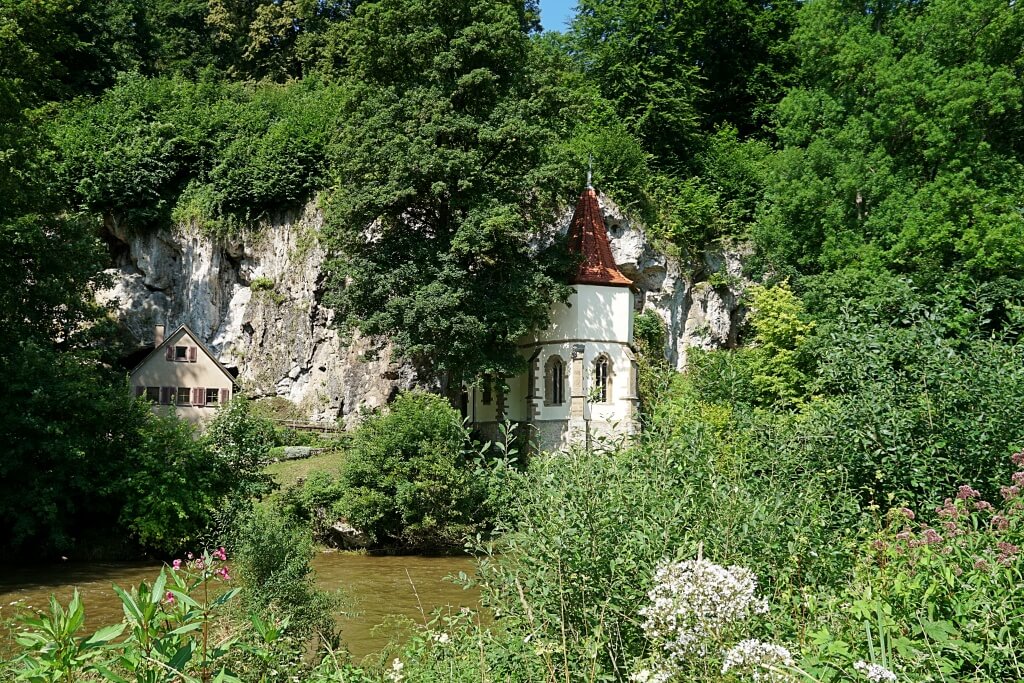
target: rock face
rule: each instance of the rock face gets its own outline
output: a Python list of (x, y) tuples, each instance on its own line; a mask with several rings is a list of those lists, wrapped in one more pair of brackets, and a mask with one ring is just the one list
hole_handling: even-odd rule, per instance
[(738, 332), (746, 311), (740, 301), (743, 290), (750, 284), (743, 276), (743, 261), (752, 251), (750, 246), (742, 244), (706, 248), (697, 263), (683, 263), (656, 250), (640, 226), (636, 225), (607, 197), (601, 196), (601, 204), (615, 260), (624, 274), (635, 282), (645, 311), (655, 311), (664, 321), (667, 329), (665, 357), (680, 370), (685, 369), (687, 349), (693, 347), (705, 349), (731, 348), (736, 345)]
[[(356, 336), (346, 340), (332, 327), (334, 312), (323, 304), (325, 253), (317, 238), (324, 219), (313, 201), (301, 213), (284, 215), (231, 238), (214, 236), (191, 223), (137, 234), (112, 221), (105, 226), (115, 265), (109, 272), (114, 284), (100, 295), (100, 301), (109, 304), (138, 348), (152, 343), (154, 324), (164, 324), (169, 332), (184, 322), (194, 330), (229, 369), (237, 371), (239, 384), (251, 398), (278, 396), (290, 400), (312, 421), (354, 423), (362, 409), (381, 406), (399, 392), (419, 383), (414, 367), (393, 359), (390, 347), (382, 340)], [(743, 286), (742, 260), (749, 250), (742, 247), (706, 251), (698, 264), (684, 264), (657, 251), (642, 231), (606, 197), (600, 197), (615, 258), (622, 271), (636, 283), (645, 310), (653, 310), (664, 319), (667, 331), (666, 356), (679, 369), (685, 367), (687, 347), (717, 348), (734, 346), (744, 310), (739, 301)], [(570, 215), (551, 231), (566, 230)]]
[(299, 215), (287, 215), (232, 238), (215, 237), (194, 225), (177, 225), (168, 230), (135, 234), (110, 221), (106, 226), (116, 267), (107, 272), (113, 277), (114, 286), (99, 295), (102, 302), (109, 303), (139, 347), (152, 343), (154, 324), (166, 324), (168, 331), (187, 323), (230, 370), (237, 370), (239, 384), (250, 397), (280, 396), (293, 402), (313, 422), (332, 422), (341, 417), (348, 424), (358, 416), (360, 409), (380, 406), (399, 391), (417, 384), (416, 372), (410, 366), (392, 361), (390, 348), (381, 340), (357, 336), (343, 341), (332, 325), (334, 312), (322, 303), (325, 253), (317, 240), (323, 217), (313, 202)]

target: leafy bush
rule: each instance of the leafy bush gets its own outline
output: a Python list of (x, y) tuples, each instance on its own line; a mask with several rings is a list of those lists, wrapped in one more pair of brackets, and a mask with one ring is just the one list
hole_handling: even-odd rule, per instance
[(133, 490), (133, 495), (127, 497), (121, 511), (120, 522), (145, 547), (164, 553), (172, 553), (180, 550), (195, 539), (211, 525), (222, 498), (230, 491), (234, 482), (228, 463), (211, 453), (204, 443), (196, 439), (193, 426), (171, 415), (166, 417), (152, 416), (145, 428), (140, 431), (140, 440), (130, 453), (131, 470), (122, 485)]
[(262, 470), (262, 465), (272, 447), (276, 445), (274, 424), (268, 419), (254, 414), (250, 401), (243, 396), (236, 396), (226, 405), (221, 407), (204, 432), (202, 442), (225, 463), (234, 477), (237, 490), (244, 495), (259, 496), (271, 490), (271, 480)]
[(468, 437), (460, 415), (442, 397), (416, 391), (400, 395), (391, 406), (388, 413), (369, 417), (354, 434), (350, 452), (342, 467), (341, 478), (344, 494), (337, 507), (338, 512), (377, 543), (398, 543), (415, 547), (458, 544), (465, 534), (479, 528), (482, 502), (487, 494), (481, 482), (474, 478), (472, 464), (466, 453)]
[(308, 527), (291, 522), (273, 508), (256, 507), (236, 521), (230, 532), (228, 547), (232, 552), (238, 573), (244, 585), (240, 595), (240, 600), (245, 611), (265, 618), (287, 618), (291, 626), (291, 633), (301, 638), (317, 634), (333, 642), (336, 626), (332, 612), (337, 603), (330, 595), (316, 587), (310, 562), (315, 552)]

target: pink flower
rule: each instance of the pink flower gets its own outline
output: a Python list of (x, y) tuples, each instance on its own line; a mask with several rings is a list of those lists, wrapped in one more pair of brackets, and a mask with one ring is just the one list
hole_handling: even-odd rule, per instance
[(915, 520), (915, 513), (908, 508), (904, 507), (899, 509), (899, 511), (906, 519), (911, 520)]
[(186, 555), (187, 559), (189, 560), (193, 560), (194, 558), (194, 557), (193, 553), (189, 552)]
[(901, 531), (896, 535), (896, 539), (900, 541), (909, 541), (912, 537), (911, 531)]
[(222, 546), (216, 550), (212, 552), (212, 557), (221, 561), (225, 561), (227, 560), (225, 548)]
[(999, 531), (1006, 530), (1009, 525), (1007, 518), (1002, 515), (997, 514), (992, 517), (991, 521), (991, 525), (993, 529)]
[(968, 485), (961, 485), (958, 490), (957, 499), (964, 500), (972, 498), (976, 498), (980, 496), (979, 492)]
[(1016, 453), (1011, 456), (1011, 459), (1014, 464), (1020, 465), (1024, 465), (1024, 450)]
[(176, 602), (175, 597), (171, 591), (167, 591), (165, 595), (165, 602), (172, 605)]
[(1018, 471), (1013, 474), (1011, 479), (1013, 484), (1019, 486), (1024, 486), (1024, 470)]
[(182, 565), (182, 560), (178, 559), (174, 559), (172, 563), (172, 569), (175, 570), (180, 570)]
[(979, 500), (974, 503), (975, 510), (981, 511), (984, 510), (990, 510), (994, 507), (988, 502), (983, 500)]
[(1005, 542), (998, 542), (997, 547), (1000, 554), (996, 560), (1005, 566), (1010, 566), (1013, 562), (1013, 560), (1019, 551), (1019, 547), (1013, 544)]
[(199, 558), (195, 560), (195, 568), (198, 570), (202, 570), (205, 568), (205, 564), (203, 558)]
[(989, 564), (985, 559), (979, 558), (975, 560), (973, 567), (978, 570), (989, 570)]
[(1016, 485), (1011, 486), (1004, 486), (1000, 487), (1000, 492), (1004, 500), (1010, 500), (1014, 498), (1019, 495), (1020, 491), (1020, 487)]
[(922, 540), (924, 544), (932, 544), (942, 542), (942, 537), (933, 529), (929, 528), (924, 530)]
[(229, 572), (227, 567), (222, 566), (217, 570), (217, 574), (221, 577), (222, 580), (226, 581), (230, 581), (231, 579)]

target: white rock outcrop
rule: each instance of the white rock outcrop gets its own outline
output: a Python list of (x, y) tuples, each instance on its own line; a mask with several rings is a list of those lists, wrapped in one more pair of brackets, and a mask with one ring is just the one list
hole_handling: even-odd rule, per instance
[[(170, 330), (187, 322), (229, 369), (237, 370), (239, 383), (250, 397), (280, 396), (292, 402), (312, 421), (353, 423), (362, 409), (381, 406), (397, 393), (420, 382), (413, 367), (394, 358), (384, 340), (359, 337), (344, 340), (333, 326), (334, 312), (323, 303), (326, 253), (317, 239), (324, 217), (313, 201), (300, 213), (286, 214), (233, 237), (218, 237), (192, 224), (136, 233), (110, 220), (105, 227), (114, 259), (111, 287), (99, 294), (100, 301), (109, 305), (139, 348), (152, 343), (154, 324), (163, 324)], [(706, 250), (698, 264), (684, 264), (657, 251), (642, 229), (606, 198), (601, 198), (614, 256), (622, 271), (636, 283), (645, 310), (653, 310), (666, 322), (666, 357), (679, 369), (685, 367), (687, 348), (733, 347), (744, 312), (740, 299), (743, 288), (742, 261), (748, 250), (742, 247)], [(568, 228), (571, 211), (553, 232)]]
[(390, 348), (381, 340), (355, 336), (345, 341), (333, 326), (334, 312), (322, 303), (326, 253), (317, 240), (323, 216), (313, 202), (300, 214), (286, 215), (230, 238), (217, 237), (191, 224), (137, 234), (109, 221), (107, 230), (116, 266), (108, 271), (114, 285), (98, 295), (115, 313), (139, 347), (152, 343), (154, 324), (164, 324), (170, 330), (185, 322), (194, 330), (229, 369), (237, 370), (239, 383), (250, 397), (282, 396), (295, 404), (313, 422), (332, 422), (341, 417), (346, 424), (357, 418), (361, 409), (381, 406), (400, 390), (416, 385), (416, 374), (412, 366), (392, 360)]

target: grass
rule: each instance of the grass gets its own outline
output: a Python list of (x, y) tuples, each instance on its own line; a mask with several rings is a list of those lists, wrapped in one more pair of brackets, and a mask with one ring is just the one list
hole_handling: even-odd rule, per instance
[(338, 450), (322, 453), (305, 459), (282, 461), (269, 464), (265, 470), (281, 488), (285, 488), (301, 479), (305, 479), (315, 472), (324, 471), (336, 473), (344, 459), (344, 451)]

